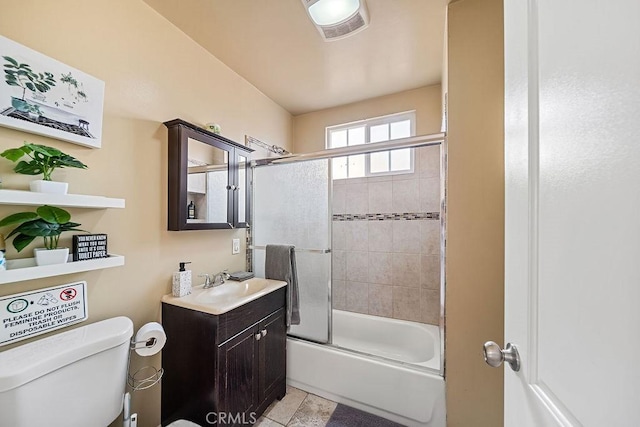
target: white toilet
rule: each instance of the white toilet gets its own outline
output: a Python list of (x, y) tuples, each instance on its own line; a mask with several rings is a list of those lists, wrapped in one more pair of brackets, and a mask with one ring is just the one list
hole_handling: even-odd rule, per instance
[[(130, 343), (133, 332), (133, 323), (128, 317), (115, 317), (35, 341), (0, 353), (0, 426), (23, 427), (45, 426), (58, 427), (95, 427), (108, 426), (120, 415), (123, 409)], [(177, 420), (167, 427), (199, 427), (198, 425), (184, 420)]]
[(107, 426), (121, 414), (123, 407), (130, 343), (133, 332), (133, 323), (128, 317), (115, 317), (29, 343), (0, 353), (0, 425), (15, 427), (49, 426), (68, 427)]

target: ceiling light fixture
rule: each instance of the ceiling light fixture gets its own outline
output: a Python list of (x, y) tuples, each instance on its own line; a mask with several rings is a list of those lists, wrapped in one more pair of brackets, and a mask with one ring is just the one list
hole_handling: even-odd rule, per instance
[(365, 0), (302, 0), (312, 21), (322, 36), (327, 41), (334, 41), (352, 35), (368, 26), (369, 22), (369, 18)]

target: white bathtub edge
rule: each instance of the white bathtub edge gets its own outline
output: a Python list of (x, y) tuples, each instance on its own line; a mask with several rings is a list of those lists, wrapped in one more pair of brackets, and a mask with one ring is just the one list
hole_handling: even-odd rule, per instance
[[(435, 325), (382, 317), (333, 309), (333, 344), (339, 347), (365, 354), (373, 354), (377, 356), (420, 367), (426, 368), (440, 375), (442, 375), (440, 341), (440, 328)], [(431, 348), (430, 357), (420, 361), (407, 359), (400, 357), (388, 356), (374, 348), (362, 348), (357, 342), (366, 336), (365, 341), (374, 342), (388, 346), (397, 347), (404, 344), (386, 342), (389, 336), (395, 337), (403, 335), (407, 329), (412, 330), (419, 329), (425, 336), (414, 337), (414, 341)], [(356, 342), (348, 341), (353, 338), (349, 335), (357, 336)]]
[[(293, 339), (289, 339), (287, 345), (288, 370), (287, 375), (287, 383), (303, 390), (412, 427), (446, 427), (445, 388), (444, 379), (438, 375), (385, 363), (325, 346)], [(410, 416), (410, 411), (415, 414), (416, 406), (426, 411), (420, 416)], [(402, 387), (392, 384), (397, 378), (403, 378)], [(353, 372), (353, 378), (346, 380), (345, 376), (346, 372)], [(412, 400), (416, 403), (408, 410), (406, 404)], [(360, 385), (361, 378), (366, 378), (368, 383)]]

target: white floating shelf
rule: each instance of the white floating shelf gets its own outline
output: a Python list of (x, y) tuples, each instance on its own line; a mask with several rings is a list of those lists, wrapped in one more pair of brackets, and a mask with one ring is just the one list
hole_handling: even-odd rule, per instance
[(125, 257), (120, 255), (110, 254), (107, 258), (103, 258), (83, 261), (69, 262), (64, 264), (60, 264), (41, 266), (37, 266), (35, 262), (35, 258), (30, 258), (11, 260), (7, 260), (7, 271), (0, 271), (0, 284), (4, 284), (55, 276), (115, 267), (123, 266), (125, 262)]
[(72, 194), (57, 194), (15, 190), (0, 190), (0, 204), (13, 205), (51, 205), (61, 207), (96, 208), (125, 208), (125, 200), (118, 198), (110, 198), (101, 196)]

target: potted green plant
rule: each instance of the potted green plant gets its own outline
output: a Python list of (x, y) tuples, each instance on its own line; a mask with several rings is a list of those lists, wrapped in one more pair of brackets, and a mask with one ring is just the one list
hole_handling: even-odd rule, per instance
[(7, 61), (4, 65), (5, 79), (6, 83), (11, 86), (19, 86), (22, 90), (22, 98), (12, 97), (12, 107), (19, 111), (31, 114), (40, 113), (36, 106), (25, 100), (25, 95), (27, 90), (39, 95), (44, 100), (44, 94), (57, 84), (52, 73), (48, 72), (40, 73), (34, 72), (29, 64), (21, 63), (9, 56), (2, 56)]
[[(40, 192), (66, 194), (68, 190), (68, 183), (51, 181), (51, 176), (55, 169), (69, 167), (84, 169), (88, 167), (73, 157), (55, 148), (42, 145), (25, 143), (22, 147), (4, 150), (0, 155), (13, 162), (18, 162), (14, 169), (15, 173), (30, 175), (43, 175), (43, 180), (35, 180), (30, 183), (30, 190), (36, 192)], [(29, 156), (30, 160), (20, 160), (25, 156)]]
[(70, 221), (71, 215), (65, 210), (54, 206), (44, 205), (37, 208), (35, 212), (22, 212), (10, 215), (0, 220), (0, 228), (18, 224), (6, 237), (9, 238), (13, 236), (13, 246), (19, 252), (29, 245), (36, 237), (42, 237), (44, 241), (44, 248), (34, 248), (34, 255), (38, 266), (62, 263), (67, 263), (70, 248), (58, 248), (60, 234), (67, 231), (86, 231), (76, 228), (81, 225)]

